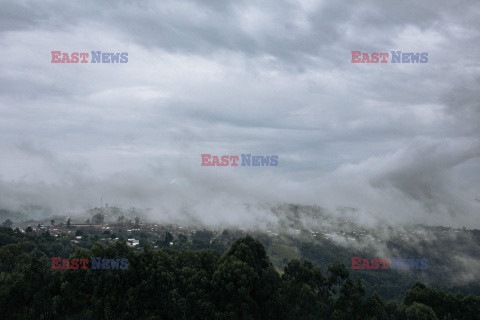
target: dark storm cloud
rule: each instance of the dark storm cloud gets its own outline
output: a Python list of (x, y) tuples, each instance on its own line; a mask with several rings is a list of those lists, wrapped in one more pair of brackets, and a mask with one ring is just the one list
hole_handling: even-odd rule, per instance
[(448, 92), (444, 95), (444, 100), (447, 107), (447, 113), (454, 119), (454, 124), (462, 134), (473, 136), (478, 138), (480, 134), (480, 93), (478, 89), (480, 86), (480, 75), (477, 74), (470, 77), (460, 77), (452, 90)]
[[(262, 1), (233, 2), (221, 1), (109, 1), (105, 2), (9, 1), (0, 2), (0, 153), (0, 206), (15, 210), (26, 203), (48, 207), (53, 213), (94, 207), (101, 195), (113, 205), (151, 207), (157, 217), (215, 223), (255, 225), (256, 220), (276, 221), (263, 206), (247, 209), (245, 204), (290, 202), (322, 205), (334, 213), (338, 206), (356, 207), (355, 216), (366, 223), (376, 218), (444, 224), (475, 223), (480, 187), (475, 177), (480, 172), (479, 155), (478, 54), (480, 5), (475, 1), (386, 2), (382, 1), (343, 2), (303, 0), (274, 2)], [(280, 165), (276, 168), (201, 168), (201, 153), (279, 155)], [(50, 50), (129, 52), (129, 63), (120, 65), (51, 64)], [(428, 64), (350, 64), (352, 50), (387, 52), (394, 50), (429, 53)]]
[(2, 31), (21, 30), (28, 26), (34, 26), (41, 29), (67, 31), (82, 24), (96, 24), (97, 32), (117, 30), (123, 39), (148, 48), (158, 47), (168, 51), (190, 54), (206, 54), (223, 50), (239, 52), (247, 56), (256, 55), (270, 55), (285, 62), (284, 67), (309, 65), (312, 60), (325, 59), (328, 66), (332, 67), (345, 62), (343, 50), (397, 49), (391, 47), (396, 35), (408, 27), (416, 27), (423, 31), (430, 29), (443, 30), (451, 23), (471, 22), (471, 28), (478, 24), (475, 18), (478, 7), (475, 2), (463, 2), (459, 5), (450, 1), (436, 2), (433, 10), (431, 2), (419, 3), (415, 1), (399, 2), (364, 1), (360, 3), (320, 1), (307, 1), (303, 2), (290, 1), (270, 2), (266, 1), (252, 2), (229, 2), (165, 1), (159, 3), (155, 1), (136, 2), (132, 1), (104, 2), (89, 1), (64, 5), (53, 2), (28, 1), (22, 5), (5, 1), (2, 12), (4, 17)]
[(36, 9), (39, 10), (38, 6), (31, 6), (25, 3), (17, 2), (6, 1), (2, 1), (0, 5), (1, 5), (0, 18), (0, 30), (4, 31), (19, 30), (26, 29), (32, 27), (36, 25), (41, 16)]

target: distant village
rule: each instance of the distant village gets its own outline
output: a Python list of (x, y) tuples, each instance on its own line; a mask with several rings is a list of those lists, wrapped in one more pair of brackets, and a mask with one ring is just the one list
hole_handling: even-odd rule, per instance
[[(221, 236), (225, 229), (212, 229), (206, 230), (198, 226), (181, 226), (173, 224), (164, 225), (149, 221), (147, 210), (132, 208), (126, 210), (106, 205), (88, 210), (83, 215), (67, 216), (57, 216), (46, 219), (12, 222), (9, 218), (2, 223), (4, 227), (17, 228), (22, 232), (48, 233), (54, 237), (65, 237), (75, 244), (81, 245), (86, 235), (93, 236), (95, 240), (105, 245), (117, 241), (125, 241), (127, 245), (133, 248), (142, 248), (142, 239), (146, 239), (156, 247), (161, 239), (163, 245), (173, 245), (175, 241), (184, 237), (191, 239), (197, 237), (201, 238), (203, 234), (197, 234), (198, 230), (209, 233), (203, 236), (203, 241), (213, 242)], [(362, 227), (347, 219), (321, 216), (318, 212), (310, 213), (310, 218), (314, 222), (303, 221), (300, 215), (288, 213), (295, 212), (296, 208), (289, 208), (288, 212), (278, 226), (259, 231), (273, 239), (278, 239), (286, 236), (303, 240), (318, 241), (322, 239), (328, 239), (334, 242), (345, 244), (356, 242), (360, 244), (385, 242), (387, 238), (403, 241), (427, 240), (432, 237), (432, 230), (435, 234), (442, 233), (457, 233), (467, 230), (463, 228), (414, 226), (406, 227), (399, 227), (380, 225), (370, 228)], [(255, 233), (254, 229), (248, 232), (244, 229), (240, 228), (231, 231), (236, 232), (238, 236), (248, 233)], [(307, 218), (310, 212), (306, 212)]]
[[(127, 245), (133, 248), (137, 248), (141, 247), (142, 238), (148, 238), (154, 243), (160, 239), (164, 240), (169, 240), (167, 244), (172, 246), (175, 240), (182, 237), (190, 238), (197, 233), (197, 228), (171, 224), (167, 225), (162, 225), (142, 220), (144, 213), (133, 208), (129, 211), (125, 212), (118, 208), (108, 206), (89, 210), (82, 216), (57, 216), (51, 219), (31, 220), (16, 222), (12, 222), (9, 218), (3, 222), (3, 227), (17, 228), (22, 232), (33, 232), (39, 234), (48, 232), (52, 237), (65, 237), (75, 244), (81, 245), (86, 236), (94, 236), (96, 240), (105, 245), (109, 244), (116, 241), (125, 241)], [(216, 239), (220, 234), (220, 232), (214, 231), (209, 231), (211, 234), (210, 242)], [(154, 248), (159, 247), (154, 244)]]

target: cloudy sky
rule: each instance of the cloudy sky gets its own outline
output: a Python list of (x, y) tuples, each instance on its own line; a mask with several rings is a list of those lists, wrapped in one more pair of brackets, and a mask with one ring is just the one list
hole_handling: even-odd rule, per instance
[[(281, 203), (315, 204), (329, 209), (334, 214), (339, 207), (353, 207), (360, 222), (380, 218), (391, 222), (480, 227), (480, 44), (480, 3), (476, 1), (314, 1), (81, 1), (73, 2), (0, 0), (0, 208), (22, 211), (32, 205), (46, 208), (52, 213), (77, 212), (100, 205), (101, 197), (112, 206), (150, 208), (157, 216), (184, 217), (208, 223), (251, 223), (266, 215), (261, 207)], [(279, 155), (279, 167), (201, 167), (201, 153), (220, 155)], [(366, 52), (428, 52), (428, 64), (351, 64), (351, 50)], [(128, 52), (128, 64), (52, 64), (50, 54), (55, 50), (66, 52)]]

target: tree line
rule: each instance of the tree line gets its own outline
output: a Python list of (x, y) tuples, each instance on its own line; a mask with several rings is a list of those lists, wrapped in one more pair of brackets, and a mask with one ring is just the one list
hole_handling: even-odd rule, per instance
[[(324, 274), (308, 260), (290, 260), (281, 274), (273, 266), (260, 242), (249, 236), (237, 239), (223, 255), (212, 249), (195, 250), (164, 248), (154, 250), (147, 244), (138, 253), (120, 241), (105, 247), (97, 242), (89, 249), (75, 247), (69, 240), (56, 239), (48, 234), (21, 233), (18, 229), (0, 228), (0, 318), (7, 319), (283, 319), (344, 319), (353, 320), (480, 319), (480, 296), (456, 294), (430, 288), (419, 282), (405, 292), (402, 303), (386, 301), (376, 293), (366, 297), (364, 287), (359, 279), (352, 279), (350, 272), (342, 263), (335, 261), (328, 266), (328, 271)], [(122, 270), (52, 270), (50, 256), (82, 259), (96, 257), (115, 259), (128, 259), (128, 269)]]

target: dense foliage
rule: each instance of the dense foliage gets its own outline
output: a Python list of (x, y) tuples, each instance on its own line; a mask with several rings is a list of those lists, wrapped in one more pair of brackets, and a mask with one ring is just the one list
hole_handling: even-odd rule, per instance
[[(74, 247), (69, 240), (56, 239), (48, 234), (23, 233), (9, 228), (0, 228), (0, 317), (7, 319), (287, 319), (398, 319), (480, 319), (480, 297), (458, 293), (454, 294), (429, 288), (419, 282), (406, 292), (400, 305), (393, 301), (385, 301), (376, 293), (366, 297), (364, 287), (359, 279), (352, 279), (349, 270), (337, 260), (329, 266), (325, 275), (309, 261), (289, 260), (281, 276), (270, 261), (262, 244), (249, 236), (237, 239), (223, 255), (212, 249), (191, 250), (182, 248), (175, 250), (167, 246), (154, 251), (148, 244), (138, 253), (120, 241), (105, 248), (97, 242), (89, 249)], [(50, 257), (74, 258), (102, 257), (107, 258), (128, 258), (129, 265), (127, 270), (51, 270)], [(187, 248), (187, 239), (181, 239)]]

